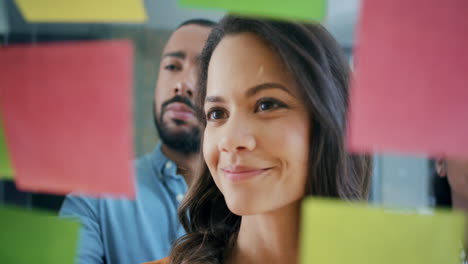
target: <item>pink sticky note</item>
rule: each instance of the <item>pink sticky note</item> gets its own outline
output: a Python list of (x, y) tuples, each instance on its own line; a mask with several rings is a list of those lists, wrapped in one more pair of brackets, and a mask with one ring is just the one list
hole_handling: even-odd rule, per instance
[(22, 45), (0, 48), (0, 109), (4, 117), (4, 126), (10, 149), (10, 156), (16, 171), (15, 178), (18, 188), (25, 190), (65, 194), (73, 191), (98, 196), (104, 194), (134, 197), (134, 184), (132, 162), (133, 153), (132, 134), (132, 94), (133, 48), (129, 41), (97, 41), (95, 42), (74, 42), (62, 44)]
[(351, 93), (351, 102), (349, 144), (352, 151), (391, 151), (418, 154), (428, 154), (462, 156), (468, 156), (468, 0), (364, 0), (362, 4), (362, 15), (358, 31), (357, 50), (355, 61), (355, 77)]

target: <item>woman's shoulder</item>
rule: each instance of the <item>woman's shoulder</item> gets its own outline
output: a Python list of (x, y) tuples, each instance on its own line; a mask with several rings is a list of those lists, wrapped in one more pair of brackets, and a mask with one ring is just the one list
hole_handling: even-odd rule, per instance
[(167, 257), (156, 261), (144, 263), (145, 264), (168, 264), (169, 262), (169, 257)]

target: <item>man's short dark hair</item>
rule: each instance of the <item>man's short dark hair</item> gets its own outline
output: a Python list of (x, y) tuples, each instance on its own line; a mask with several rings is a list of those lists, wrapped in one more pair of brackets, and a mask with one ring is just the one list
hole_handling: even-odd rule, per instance
[(213, 27), (217, 25), (217, 23), (213, 21), (206, 19), (190, 19), (180, 24), (177, 28), (178, 29), (186, 25), (196, 25), (213, 28)]

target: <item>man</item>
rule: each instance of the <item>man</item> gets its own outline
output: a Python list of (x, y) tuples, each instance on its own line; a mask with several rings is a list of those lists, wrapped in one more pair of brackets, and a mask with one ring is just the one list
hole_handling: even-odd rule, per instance
[(194, 177), (193, 172), (197, 163), (197, 155), (200, 145), (200, 125), (195, 116), (193, 104), (198, 66), (198, 58), (214, 23), (210, 21), (197, 19), (185, 22), (172, 34), (163, 51), (157, 84), (155, 89), (154, 120), (162, 143), (158, 144), (153, 152), (139, 159), (136, 163), (136, 200), (105, 198), (100, 199), (88, 197), (68, 195), (60, 211), (61, 217), (78, 217), (82, 224), (79, 245), (78, 259), (80, 264), (136, 264), (162, 258), (168, 256), (172, 244), (184, 231), (177, 219), (177, 208)]

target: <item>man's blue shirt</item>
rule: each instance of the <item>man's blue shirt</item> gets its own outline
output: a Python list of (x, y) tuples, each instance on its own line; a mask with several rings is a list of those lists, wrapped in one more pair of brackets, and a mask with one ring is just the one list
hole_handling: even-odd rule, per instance
[(112, 198), (96, 198), (71, 195), (67, 196), (60, 211), (60, 217), (78, 217), (82, 225), (80, 236), (78, 258), (77, 264), (95, 264), (99, 263), (118, 264), (136, 264), (159, 259), (168, 256), (173, 242), (185, 233), (178, 220), (177, 213), (178, 207), (187, 190), (187, 186), (184, 177), (177, 174), (177, 165), (162, 154), (160, 143), (152, 153), (144, 156), (136, 161), (136, 200)]

